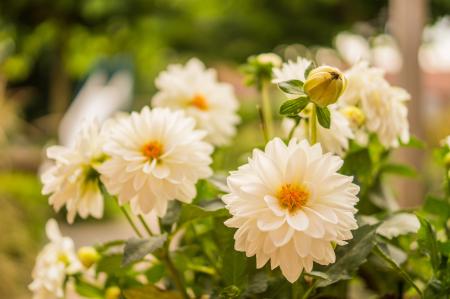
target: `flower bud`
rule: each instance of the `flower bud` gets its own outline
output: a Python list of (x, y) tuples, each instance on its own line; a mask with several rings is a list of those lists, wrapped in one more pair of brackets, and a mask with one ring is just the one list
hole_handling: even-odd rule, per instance
[(340, 112), (348, 119), (350, 123), (356, 127), (359, 127), (364, 124), (365, 120), (365, 116), (361, 109), (355, 106), (348, 106), (341, 109)]
[(444, 163), (446, 167), (450, 168), (450, 152), (448, 152), (444, 157)]
[(111, 286), (106, 289), (105, 295), (105, 299), (119, 299), (120, 297), (121, 291), (119, 287), (115, 286)]
[(344, 75), (337, 69), (329, 66), (320, 66), (320, 67), (313, 69), (309, 74), (305, 82), (304, 87), (304, 91), (309, 97), (311, 101), (320, 107), (325, 107), (336, 102), (339, 97), (343, 92), (346, 86), (346, 79)]
[(92, 247), (82, 247), (77, 251), (78, 258), (83, 265), (87, 268), (89, 268), (94, 264), (100, 259), (100, 256), (96, 249)]
[(280, 67), (282, 64), (282, 59), (277, 55), (273, 53), (262, 53), (257, 56), (256, 59), (258, 62), (258, 63), (267, 65), (270, 64), (274, 67)]

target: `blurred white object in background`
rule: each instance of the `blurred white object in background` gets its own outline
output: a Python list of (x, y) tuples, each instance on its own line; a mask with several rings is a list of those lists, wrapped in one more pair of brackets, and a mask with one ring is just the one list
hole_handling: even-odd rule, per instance
[(428, 72), (450, 72), (450, 16), (446, 16), (437, 21), (435, 24), (427, 26), (423, 33), (423, 42), (419, 52), (419, 62), (422, 69)]
[(368, 41), (364, 37), (360, 35), (347, 32), (341, 32), (336, 36), (335, 43), (336, 48), (346, 63), (353, 65), (358, 62), (362, 60), (370, 60), (370, 47)]
[(68, 109), (61, 122), (59, 129), (59, 138), (60, 144), (67, 146), (71, 146), (80, 128), (82, 123), (92, 121), (95, 119), (101, 123), (103, 122), (115, 112), (126, 108), (130, 105), (132, 98), (133, 77), (128, 71), (118, 71), (108, 80), (107, 75), (103, 72), (97, 72), (92, 74), (87, 80)]
[(402, 57), (396, 42), (392, 36), (387, 34), (382, 34), (373, 38), (372, 43), (371, 55), (371, 59), (373, 66), (380, 68), (384, 70), (388, 73), (395, 73), (399, 72), (402, 66)]

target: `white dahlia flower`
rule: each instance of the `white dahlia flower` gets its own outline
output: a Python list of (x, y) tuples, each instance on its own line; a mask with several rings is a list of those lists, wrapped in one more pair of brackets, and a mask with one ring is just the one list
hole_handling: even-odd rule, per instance
[(101, 130), (98, 122), (91, 122), (82, 128), (76, 138), (71, 147), (56, 146), (52, 146), (47, 149), (47, 156), (55, 162), (50, 168), (45, 171), (41, 177), (44, 186), (42, 192), (45, 195), (50, 194), (49, 203), (58, 211), (61, 207), (65, 205), (67, 210), (67, 221), (72, 224), (77, 213), (84, 219), (90, 215), (96, 218), (101, 218), (103, 214), (104, 203), (102, 195), (98, 185), (99, 179), (98, 167), (105, 159), (105, 155), (102, 148), (106, 139), (104, 130)]
[(195, 130), (195, 119), (185, 116), (183, 111), (172, 111), (166, 108), (156, 108), (152, 110), (145, 106), (140, 113), (134, 112), (128, 117), (118, 119), (111, 129), (109, 140), (105, 146), (105, 152), (111, 157), (99, 169), (102, 175), (101, 179), (110, 193), (118, 196), (119, 202), (123, 204), (130, 202), (134, 213), (148, 213), (154, 210), (160, 218), (165, 214), (167, 206), (169, 200), (177, 199), (183, 202), (191, 202), (196, 195), (196, 184), (198, 180), (210, 176), (212, 172), (209, 166), (212, 162), (211, 155), (214, 147), (202, 140), (207, 133), (203, 131)]
[(410, 95), (403, 89), (391, 86), (384, 78), (384, 74), (382, 70), (369, 67), (367, 62), (360, 62), (346, 72), (348, 83), (346, 90), (339, 100), (340, 105), (348, 105), (360, 108), (364, 115), (364, 127), (370, 133), (375, 133), (383, 146), (387, 148), (398, 147), (400, 141), (405, 143), (409, 141), (409, 126), (407, 116), (407, 112), (406, 101), (410, 100)]
[(187, 115), (192, 117), (196, 120), (198, 129), (205, 130), (208, 134), (205, 140), (217, 146), (229, 144), (230, 139), (236, 134), (236, 126), (240, 120), (236, 112), (239, 105), (234, 93), (233, 88), (230, 84), (218, 82), (216, 70), (212, 69), (206, 69), (204, 64), (196, 58), (191, 58), (185, 66), (177, 64), (169, 66), (167, 70), (161, 72), (155, 81), (156, 86), (159, 90), (152, 100), (152, 106), (159, 107), (166, 107), (185, 110)]
[(311, 61), (307, 59), (302, 57), (298, 57), (296, 62), (290, 60), (287, 62), (282, 64), (281, 68), (273, 68), (273, 78), (272, 83), (278, 83), (291, 80), (299, 80), (303, 82), (305, 81), (305, 72), (308, 67), (311, 63)]
[(32, 273), (33, 282), (29, 285), (29, 289), (33, 292), (33, 299), (43, 299), (64, 298), (64, 285), (67, 274), (74, 274), (82, 269), (81, 265), (76, 256), (73, 242), (70, 238), (61, 236), (57, 223), (54, 219), (50, 219), (46, 225), (46, 232), (50, 241), (37, 256), (36, 263)]
[(228, 177), (229, 193), (222, 198), (233, 217), (224, 223), (230, 227), (238, 228), (234, 236), (236, 250), (245, 252), (248, 257), (256, 255), (257, 267), (261, 268), (270, 260), (272, 270), (280, 265), (283, 275), (291, 282), (295, 282), (303, 271), (310, 272), (314, 262), (324, 265), (336, 262), (333, 244), (344, 245), (352, 236), (352, 231), (358, 227), (354, 216), (356, 212), (355, 205), (358, 200), (359, 187), (352, 183), (352, 177), (345, 176), (337, 172), (343, 164), (342, 159), (329, 153), (323, 154), (320, 144), (311, 146), (305, 141), (297, 142), (294, 138), (286, 146), (278, 137), (266, 144), (265, 152), (255, 149), (248, 163), (240, 167)]
[[(349, 139), (353, 139), (354, 137), (350, 124), (346, 117), (339, 111), (337, 109), (336, 105), (330, 105), (329, 108), (331, 115), (331, 123), (329, 129), (323, 127), (318, 124), (317, 127), (317, 140), (322, 146), (324, 151), (334, 153), (340, 156), (344, 156), (349, 146)], [(301, 140), (304, 139), (308, 139), (308, 123), (307, 119), (310, 114), (306, 111), (301, 113), (302, 119), (294, 132), (293, 136), (297, 137)], [(289, 134), (295, 122), (291, 119), (285, 118), (282, 123), (283, 128), (286, 134)]]

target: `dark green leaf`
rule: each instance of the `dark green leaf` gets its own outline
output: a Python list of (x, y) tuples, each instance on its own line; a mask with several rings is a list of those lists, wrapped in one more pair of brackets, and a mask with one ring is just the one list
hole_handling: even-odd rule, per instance
[(248, 286), (245, 291), (245, 295), (250, 295), (259, 294), (265, 292), (268, 288), (268, 277), (266, 273), (262, 271), (258, 271), (250, 278)]
[(224, 208), (222, 202), (209, 202), (207, 206), (203, 207), (192, 204), (183, 204), (180, 215), (179, 224), (182, 224), (187, 222), (204, 218), (209, 217), (225, 217), (229, 215), (228, 210)]
[(420, 248), (426, 255), (430, 257), (432, 267), (433, 267), (434, 271), (438, 270), (440, 262), (440, 257), (439, 253), (438, 246), (433, 228), (429, 222), (424, 218), (417, 214), (419, 220), (421, 224), (421, 227), (418, 233), (418, 241)]
[(386, 164), (381, 167), (381, 170), (383, 173), (394, 174), (401, 176), (410, 177), (414, 177), (417, 175), (416, 171), (412, 168), (406, 165), (400, 164), (388, 163), (390, 164)]
[(430, 195), (426, 197), (426, 198), (423, 209), (427, 212), (435, 216), (439, 217), (442, 222), (446, 222), (448, 219), (450, 215), (450, 205), (448, 202), (441, 198), (435, 197)]
[(336, 250), (336, 263), (333, 264), (320, 271), (326, 274), (329, 278), (318, 281), (317, 286), (320, 287), (324, 287), (332, 284), (340, 280), (352, 278), (352, 273), (357, 270), (360, 265), (365, 262), (367, 257), (370, 253), (375, 243), (376, 231), (377, 225), (372, 226), (367, 225), (359, 227), (356, 231), (353, 232), (354, 237), (347, 245), (338, 247)]
[(166, 231), (169, 231), (173, 224), (178, 221), (180, 214), (181, 209), (181, 205), (179, 201), (171, 200), (173, 201), (169, 201), (169, 203), (167, 211), (164, 217), (162, 218), (161, 219), (161, 223), (163, 227)]
[(323, 108), (321, 107), (316, 106), (317, 112), (318, 121), (321, 126), (325, 128), (329, 129), (331, 124), (331, 117), (329, 109), (326, 107)]
[(302, 111), (306, 106), (309, 102), (308, 98), (306, 97), (300, 97), (296, 99), (289, 100), (283, 103), (280, 108), (280, 114), (285, 115), (296, 115)]
[(303, 82), (299, 80), (288, 80), (290, 81), (286, 81), (278, 83), (278, 87), (284, 92), (289, 94), (300, 95), (304, 95), (303, 86)]
[(126, 266), (131, 264), (134, 262), (142, 260), (146, 255), (153, 252), (158, 249), (162, 247), (167, 238), (166, 234), (158, 236), (150, 237), (146, 239), (142, 239), (132, 238), (128, 240), (125, 246), (123, 260), (122, 265)]
[(229, 286), (228, 286), (221, 290), (220, 295), (219, 293), (219, 298), (224, 299), (230, 299), (239, 298), (241, 291), (237, 286), (233, 285)]
[(126, 299), (180, 299), (182, 298), (178, 292), (170, 291), (163, 291), (156, 288), (155, 286), (151, 285), (145, 285), (147, 286), (136, 288), (128, 289), (123, 291), (123, 294)]

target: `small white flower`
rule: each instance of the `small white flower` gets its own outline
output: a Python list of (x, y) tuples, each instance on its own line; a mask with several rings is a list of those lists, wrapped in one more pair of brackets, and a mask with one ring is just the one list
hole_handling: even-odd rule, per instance
[(271, 53), (261, 53), (256, 57), (257, 61), (261, 64), (270, 64), (274, 67), (278, 67), (282, 65), (282, 59), (277, 54)]
[[(344, 156), (349, 146), (349, 139), (353, 139), (354, 137), (353, 133), (350, 127), (349, 121), (342, 114), (335, 105), (330, 105), (329, 108), (331, 115), (331, 123), (329, 129), (323, 127), (319, 124), (317, 124), (317, 140), (322, 146), (324, 151), (334, 153), (340, 156)], [(301, 113), (302, 119), (292, 135), (299, 138), (300, 140), (308, 138), (308, 123), (306, 120), (308, 117), (308, 113)], [(285, 133), (289, 134), (294, 124), (292, 119), (285, 118), (282, 123)]]
[(448, 136), (443, 140), (442, 141), (442, 145), (445, 146), (447, 146), (450, 150), (450, 135)]
[(209, 166), (212, 161), (210, 156), (213, 150), (213, 146), (201, 140), (207, 135), (204, 131), (195, 130), (195, 119), (185, 116), (183, 111), (172, 111), (166, 108), (156, 108), (152, 110), (145, 106), (140, 113), (134, 112), (128, 117), (118, 119), (111, 129), (110, 137), (105, 147), (105, 152), (111, 156), (99, 169), (102, 175), (101, 179), (110, 193), (118, 196), (119, 202), (123, 204), (130, 202), (134, 213), (142, 213), (146, 214), (154, 210), (160, 218), (165, 214), (169, 200), (177, 199), (183, 202), (191, 202), (196, 194), (195, 184), (200, 179), (210, 176), (212, 172)]
[(213, 69), (206, 69), (204, 64), (196, 58), (192, 58), (185, 66), (181, 65), (170, 65), (167, 70), (159, 74), (155, 81), (156, 86), (159, 90), (152, 100), (152, 105), (156, 107), (166, 107), (185, 110), (187, 115), (193, 117), (197, 123), (197, 128), (207, 131), (206, 141), (218, 146), (228, 144), (236, 132), (236, 127), (240, 119), (236, 113), (238, 108), (238, 102), (234, 93), (233, 88), (230, 84), (218, 82), (217, 77), (217, 72)]
[(419, 230), (420, 226), (420, 222), (414, 214), (406, 213), (400, 213), (394, 215), (388, 219), (383, 222), (377, 229), (377, 233), (389, 239), (402, 235), (410, 233), (415, 233)]
[(290, 60), (282, 65), (281, 68), (277, 68), (273, 69), (273, 78), (272, 83), (278, 83), (291, 80), (299, 80), (303, 82), (305, 81), (305, 72), (308, 67), (311, 63), (311, 61), (307, 59), (302, 57), (298, 57), (296, 62)]
[(410, 95), (403, 89), (391, 86), (384, 78), (384, 74), (382, 70), (374, 68), (370, 68), (366, 62), (360, 62), (346, 72), (348, 83), (346, 90), (339, 100), (340, 105), (349, 105), (357, 107), (361, 109), (365, 117), (364, 127), (368, 132), (377, 134), (379, 140), (384, 147), (389, 148), (399, 146), (399, 140), (405, 143), (409, 141), (409, 126), (407, 116), (408, 111), (405, 102), (410, 99)]
[(64, 285), (67, 274), (74, 274), (82, 269), (81, 265), (76, 257), (73, 240), (67, 237), (62, 237), (55, 219), (50, 219), (46, 225), (46, 232), (50, 241), (37, 256), (36, 263), (32, 273), (33, 282), (28, 286), (33, 293), (33, 299), (41, 299), (64, 298)]
[(99, 179), (97, 168), (105, 158), (102, 148), (105, 141), (105, 132), (103, 132), (97, 122), (92, 122), (83, 127), (74, 141), (72, 147), (54, 146), (47, 149), (47, 157), (55, 161), (54, 165), (44, 172), (41, 178), (44, 185), (42, 190), (43, 194), (51, 194), (49, 198), (49, 203), (58, 211), (61, 207), (65, 205), (67, 209), (67, 221), (72, 224), (77, 213), (84, 219), (90, 215), (96, 218), (102, 218), (104, 205), (102, 195), (98, 185)]
[(329, 153), (323, 154), (320, 144), (310, 146), (305, 140), (299, 143), (294, 139), (290, 141), (289, 145), (285, 145), (278, 137), (266, 144), (265, 152), (255, 149), (248, 163), (231, 173), (227, 181), (231, 192), (222, 198), (233, 217), (225, 222), (226, 226), (238, 228), (234, 236), (236, 250), (245, 252), (248, 257), (256, 255), (257, 267), (261, 268), (270, 260), (272, 270), (280, 265), (283, 275), (291, 282), (295, 282), (303, 271), (311, 272), (314, 262), (324, 265), (336, 262), (333, 244), (344, 245), (352, 236), (351, 230), (358, 228), (354, 217), (359, 187), (351, 182), (353, 178), (337, 173), (343, 163), (342, 159)]

